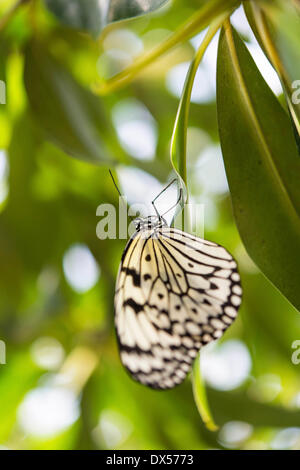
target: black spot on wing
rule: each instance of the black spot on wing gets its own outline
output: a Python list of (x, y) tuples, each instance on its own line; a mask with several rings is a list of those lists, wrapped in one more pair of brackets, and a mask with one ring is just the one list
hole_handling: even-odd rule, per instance
[(134, 299), (130, 298), (129, 298), (123, 303), (123, 307), (130, 306), (135, 312), (136, 313), (140, 313), (138, 312), (143, 311), (144, 307), (144, 306), (134, 301)]
[(121, 271), (126, 273), (126, 275), (132, 276), (134, 286), (139, 287), (140, 287), (141, 283), (141, 279), (140, 275), (134, 268), (130, 268), (126, 266), (123, 266)]

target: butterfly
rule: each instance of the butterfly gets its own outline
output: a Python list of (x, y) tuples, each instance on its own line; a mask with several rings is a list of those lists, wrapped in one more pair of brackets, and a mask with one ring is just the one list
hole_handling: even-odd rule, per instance
[(241, 302), (242, 291), (236, 262), (228, 251), (220, 245), (197, 237), (175, 228), (169, 227), (163, 215), (159, 215), (154, 203), (158, 196), (152, 202), (157, 215), (143, 218), (139, 217), (134, 220), (136, 231), (128, 241), (121, 260), (116, 284), (115, 301), (115, 324), (121, 361), (134, 380), (154, 389), (170, 389), (182, 382), (190, 370), (193, 362), (201, 347), (221, 337), (235, 319)]

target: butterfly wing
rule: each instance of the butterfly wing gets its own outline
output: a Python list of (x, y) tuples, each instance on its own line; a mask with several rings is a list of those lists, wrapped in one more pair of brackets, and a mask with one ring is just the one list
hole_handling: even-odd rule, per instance
[(121, 360), (134, 379), (153, 388), (160, 389), (172, 388), (183, 381), (199, 349), (204, 345), (220, 337), (236, 317), (238, 308), (241, 302), (241, 292), (240, 281), (236, 263), (228, 252), (221, 246), (168, 227), (162, 227), (156, 231), (150, 230), (136, 233), (126, 247), (119, 270), (115, 301), (115, 321), (120, 350)]

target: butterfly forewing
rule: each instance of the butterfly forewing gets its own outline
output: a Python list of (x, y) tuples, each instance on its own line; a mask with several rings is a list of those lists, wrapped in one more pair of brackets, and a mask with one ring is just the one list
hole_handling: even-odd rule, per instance
[(153, 388), (160, 389), (171, 388), (183, 381), (199, 349), (204, 345), (220, 337), (234, 320), (241, 302), (241, 292), (240, 281), (236, 263), (230, 254), (221, 246), (185, 233), (179, 230), (164, 226), (157, 228), (144, 228), (134, 234), (128, 243), (123, 256), (117, 281), (115, 301), (115, 321), (120, 350), (121, 360), (134, 379)]

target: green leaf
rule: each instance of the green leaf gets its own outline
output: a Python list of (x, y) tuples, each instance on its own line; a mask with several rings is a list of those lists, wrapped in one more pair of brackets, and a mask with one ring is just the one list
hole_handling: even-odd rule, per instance
[(262, 271), (296, 308), (300, 309), (300, 271), (299, 264), (300, 236), (300, 187), (299, 183), (300, 161), (289, 118), (262, 77), (247, 49), (239, 37), (228, 23), (220, 38), (218, 55), (217, 86), (217, 103), (220, 138), (226, 170), (232, 198), (234, 212), (238, 228), (245, 247), (249, 254)]
[(170, 148), (170, 158), (174, 169), (185, 185), (187, 184), (186, 155), (187, 135), (187, 131), (191, 97), (195, 76), (199, 65), (203, 57), (208, 46), (224, 20), (229, 14), (230, 10), (228, 10), (213, 21), (193, 60), (190, 65), (188, 72), (186, 76), (185, 82), (178, 108), (173, 131)]
[(262, 7), (252, 1), (244, 5), (244, 8), (249, 22), (258, 40), (277, 72), (282, 82), (291, 112), (299, 136), (300, 134), (300, 50), (298, 46), (300, 34), (300, 17), (292, 4), (281, 0), (275, 2), (262, 4)]
[(152, 161), (143, 161), (130, 157), (121, 146), (107, 110), (107, 103), (102, 103), (103, 98), (99, 98), (76, 82), (70, 73), (39, 44), (31, 43), (25, 53), (25, 59), (24, 80), (28, 98), (36, 123), (40, 126), (49, 140), (66, 153), (75, 158), (94, 164), (106, 164), (113, 165), (119, 163), (135, 165), (159, 178), (166, 179), (169, 167), (157, 159), (155, 166)]
[(78, 29), (87, 31), (94, 35), (99, 33), (109, 23), (134, 17), (151, 12), (157, 9), (169, 0), (126, 0), (103, 0), (105, 1), (93, 0), (86, 1), (78, 0), (49, 0), (45, 0), (47, 7), (61, 22), (67, 25)]
[(153, 62), (175, 46), (189, 39), (212, 23), (217, 18), (228, 11), (232, 11), (240, 4), (239, 0), (227, 0), (226, 4), (223, 0), (210, 0), (209, 2), (205, 2), (192, 16), (179, 27), (165, 40), (154, 48), (139, 57), (130, 65), (123, 70), (106, 81), (95, 85), (94, 88), (95, 92), (104, 95), (123, 87), (129, 83), (142, 71)]
[(282, 66), (283, 70), (283, 80), (286, 90), (288, 96), (288, 100), (292, 109), (299, 136), (300, 134), (300, 76), (300, 50), (299, 46), (300, 28), (300, 16), (292, 6), (288, 9), (285, 1), (286, 8), (276, 9), (270, 9), (269, 14), (269, 18), (270, 22), (273, 26), (273, 37)]
[(113, 161), (102, 136), (108, 137), (113, 134), (113, 130), (110, 126), (108, 118), (101, 105), (100, 100), (87, 90), (80, 86), (64, 68), (39, 45), (32, 44), (26, 49), (24, 79), (28, 98), (36, 120), (44, 130), (48, 138), (71, 156), (93, 163), (105, 163)]

